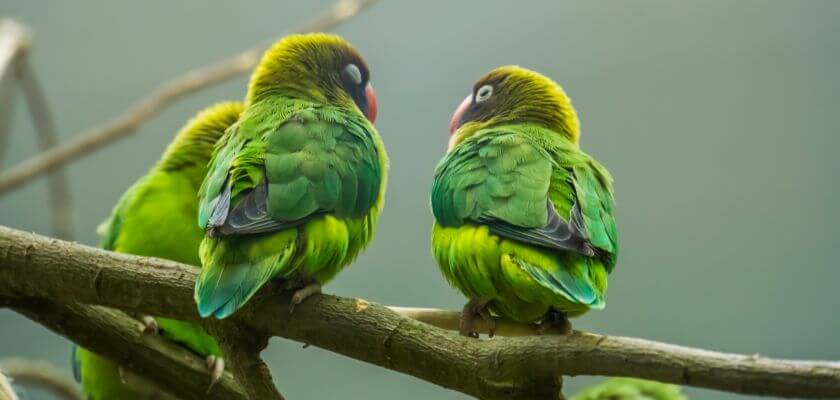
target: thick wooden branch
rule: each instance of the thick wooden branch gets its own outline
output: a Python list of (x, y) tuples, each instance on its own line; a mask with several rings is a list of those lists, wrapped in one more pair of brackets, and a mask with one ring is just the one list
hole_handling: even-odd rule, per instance
[(230, 373), (225, 373), (208, 393), (211, 377), (202, 358), (180, 346), (152, 333), (144, 333), (142, 324), (120, 311), (99, 306), (92, 306), (69, 302), (58, 302), (37, 298), (3, 298), (3, 304), (56, 332), (69, 338), (81, 346), (104, 355), (130, 372), (144, 377), (164, 388), (178, 399), (221, 399), (246, 400), (246, 396), (234, 381)]
[[(832, 362), (780, 360), (707, 351), (640, 339), (576, 332), (570, 335), (552, 335), (474, 340), (404, 317), (386, 307), (362, 300), (325, 295), (310, 298), (289, 315), (287, 294), (272, 287), (263, 291), (231, 320), (249, 327), (256, 333), (276, 335), (324, 348), (353, 358), (412, 375), (430, 382), (481, 398), (494, 399), (529, 399), (558, 398), (561, 375), (589, 375), (628, 376), (740, 393), (805, 398), (840, 398), (840, 363)], [(39, 297), (58, 302), (74, 301), (94, 303), (149, 314), (197, 321), (192, 298), (195, 268), (161, 260), (122, 255), (0, 227), (0, 294), (22, 298)], [(436, 311), (434, 318), (448, 328), (456, 314)], [(423, 319), (422, 312), (414, 312), (413, 316)]]
[[(211, 65), (191, 70), (176, 78), (161, 85), (146, 97), (138, 101), (110, 122), (75, 135), (73, 140), (55, 147), (27, 160), (12, 168), (0, 177), (0, 194), (20, 186), (59, 167), (99, 149), (108, 144), (135, 132), (146, 122), (155, 116), (168, 105), (189, 94), (250, 72), (256, 65), (264, 48), (259, 47), (247, 50)], [(311, 23), (292, 32), (327, 31), (350, 19), (377, 0), (339, 0), (320, 17)]]
[(247, 325), (241, 325), (231, 321), (215, 321), (209, 320), (206, 324), (207, 330), (216, 338), (228, 364), (240, 385), (245, 391), (250, 399), (273, 400), (285, 400), (274, 384), (269, 368), (260, 356), (260, 352), (268, 345), (268, 336), (256, 335), (248, 329)]

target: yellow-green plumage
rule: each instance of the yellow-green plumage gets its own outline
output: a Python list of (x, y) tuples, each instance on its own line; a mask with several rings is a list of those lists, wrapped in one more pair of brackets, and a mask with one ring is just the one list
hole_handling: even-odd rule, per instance
[(610, 378), (592, 387), (586, 388), (581, 392), (571, 397), (571, 400), (686, 400), (689, 398), (683, 394), (679, 386), (652, 381), (630, 378)]
[[(603, 307), (608, 275), (615, 264), (618, 250), (610, 175), (599, 163), (579, 149), (577, 116), (568, 98), (559, 86), (544, 76), (518, 67), (503, 67), (493, 71), (476, 85), (475, 93), (456, 114), (449, 152), (437, 167), (432, 192), (432, 203), (435, 219), (432, 237), (432, 249), (441, 271), (450, 283), (471, 299), (485, 299), (489, 308), (498, 314), (517, 321), (530, 322), (542, 320), (551, 309), (572, 316)], [(480, 91), (493, 93), (481, 102), (476, 102)]]
[[(193, 224), (198, 208), (197, 193), (207, 169), (207, 165), (216, 142), (227, 128), (235, 122), (244, 107), (239, 103), (222, 103), (202, 111), (178, 133), (158, 163), (123, 195), (109, 219), (101, 226), (102, 248), (116, 252), (163, 258), (198, 266), (200, 262), (198, 255), (199, 244), (205, 233)], [(75, 351), (77, 377), (81, 380), (85, 396), (90, 400), (149, 399), (155, 390), (142, 381), (128, 385), (122, 382), (117, 364), (78, 347)], [(179, 343), (202, 355), (219, 355), (219, 348), (215, 341), (197, 325), (159, 317), (157, 321), (165, 338)], [(138, 389), (150, 389), (141, 393)]]
[[(202, 273), (196, 284), (195, 298), (200, 315), (222, 318), (230, 315), (243, 305), (269, 280), (282, 278), (302, 283), (326, 283), (355, 258), (372, 238), (384, 195), (387, 167), (387, 156), (377, 132), (366, 116), (370, 111), (370, 103), (362, 92), (370, 82), (367, 67), (356, 51), (340, 37), (323, 34), (288, 36), (267, 51), (251, 79), (247, 107), (238, 123), (231, 127), (218, 145), (202, 188), (198, 225), (209, 232), (201, 245)], [(344, 75), (352, 67), (355, 74)]]

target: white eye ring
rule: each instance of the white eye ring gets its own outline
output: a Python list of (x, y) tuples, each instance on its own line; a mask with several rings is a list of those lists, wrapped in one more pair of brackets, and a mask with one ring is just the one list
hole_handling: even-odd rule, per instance
[(356, 65), (351, 63), (347, 65), (344, 70), (348, 76), (359, 86), (362, 82), (362, 75), (360, 69)]
[(493, 92), (493, 86), (489, 85), (485, 85), (478, 89), (475, 96), (475, 102), (480, 103), (485, 101), (490, 98)]

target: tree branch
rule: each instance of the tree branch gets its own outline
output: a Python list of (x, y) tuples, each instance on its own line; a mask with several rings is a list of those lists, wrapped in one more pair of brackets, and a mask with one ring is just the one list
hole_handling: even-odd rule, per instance
[(4, 298), (5, 305), (56, 332), (69, 338), (82, 347), (106, 356), (112, 361), (134, 373), (157, 383), (160, 388), (164, 388), (180, 399), (223, 399), (246, 400), (246, 396), (234, 381), (230, 373), (225, 373), (211, 391), (207, 392), (211, 378), (202, 358), (180, 346), (154, 334), (143, 333), (143, 324), (120, 311), (98, 306), (83, 305), (78, 303), (34, 298)]
[(9, 379), (0, 371), (0, 400), (18, 400), (18, 397), (11, 384)]
[(261, 358), (259, 353), (268, 345), (268, 337), (254, 334), (248, 331), (245, 326), (227, 321), (211, 321), (206, 322), (208, 330), (217, 340), (224, 356), (238, 382), (245, 390), (250, 399), (283, 400), (284, 398), (274, 384), (269, 368)]
[(8, 376), (17, 384), (30, 385), (44, 389), (52, 393), (61, 399), (66, 400), (84, 400), (83, 399), (77, 388), (76, 384), (49, 363), (42, 361), (33, 361), (15, 358), (0, 360), (0, 371)]
[[(275, 335), (310, 344), (354, 358), (411, 375), (439, 385), (485, 399), (531, 399), (558, 398), (561, 375), (589, 375), (628, 376), (740, 393), (807, 398), (840, 397), (840, 363), (830, 362), (780, 360), (715, 352), (638, 339), (577, 332), (572, 334), (474, 340), (402, 316), (383, 306), (361, 300), (325, 295), (314, 297), (302, 304), (290, 315), (288, 309), (289, 295), (269, 286), (230, 320), (252, 330), (255, 335)], [(0, 227), (0, 294), (7, 296), (48, 298), (56, 302), (89, 302), (143, 313), (197, 321), (192, 297), (196, 268), (163, 260), (123, 255)], [(457, 314), (434, 311), (435, 319), (449, 321)], [(425, 313), (414, 310), (411, 315), (422, 317)]]
[[(75, 135), (73, 140), (53, 148), (27, 160), (12, 168), (0, 177), (0, 195), (31, 181), (35, 178), (96, 150), (118, 139), (125, 137), (134, 132), (147, 121), (157, 115), (164, 107), (189, 94), (249, 72), (256, 66), (263, 49), (262, 47), (249, 49), (215, 64), (195, 69), (161, 85), (149, 95), (135, 103), (111, 122)], [(327, 31), (350, 19), (377, 0), (339, 0), (317, 20), (293, 32)]]

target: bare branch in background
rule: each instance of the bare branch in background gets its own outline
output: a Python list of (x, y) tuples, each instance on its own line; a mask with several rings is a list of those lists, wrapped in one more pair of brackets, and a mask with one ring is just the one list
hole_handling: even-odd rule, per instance
[(24, 385), (41, 388), (48, 391), (53, 394), (58, 398), (64, 400), (83, 400), (75, 382), (63, 374), (53, 365), (45, 361), (35, 361), (16, 358), (0, 359), (0, 371), (8, 376), (14, 381), (16, 385)]
[[(146, 122), (158, 114), (163, 108), (187, 95), (249, 72), (258, 62), (264, 48), (252, 48), (214, 64), (190, 71), (160, 86), (148, 96), (140, 100), (110, 122), (106, 124), (75, 135), (73, 139), (27, 160), (12, 168), (0, 177), (0, 194), (28, 183), (39, 176), (99, 149), (108, 144), (133, 133)], [(293, 32), (327, 31), (350, 19), (377, 0), (340, 0), (315, 21)]]
[[(28, 54), (24, 50), (15, 62), (17, 71), (18, 82), (26, 100), (41, 151), (45, 152), (55, 147), (59, 143), (53, 116), (49, 108), (47, 98), (36, 77), (31, 65), (28, 60)], [(54, 168), (48, 176), (48, 187), (53, 230), (56, 237), (67, 240), (75, 240), (74, 209), (66, 172), (63, 168)]]
[[(15, 89), (20, 88), (26, 100), (41, 152), (47, 151), (58, 143), (54, 121), (45, 95), (27, 59), (28, 48), (28, 30), (23, 25), (12, 20), (2, 20), (0, 24), (0, 166), (2, 166), (3, 155), (11, 128)], [(59, 167), (50, 173), (48, 184), (53, 232), (60, 239), (74, 240), (73, 205), (65, 172)]]
[(8, 146), (6, 144), (10, 131), (14, 100), (15, 86), (15, 71), (14, 64), (19, 54), (28, 46), (28, 32), (21, 24), (9, 19), (0, 20), (0, 170), (2, 170), (4, 152)]
[[(320, 347), (353, 358), (414, 376), (432, 383), (484, 399), (529, 399), (558, 398), (562, 375), (627, 376), (746, 394), (806, 398), (840, 398), (840, 362), (793, 361), (715, 352), (632, 338), (584, 333), (475, 340), (404, 317), (383, 306), (362, 300), (323, 295), (309, 299), (289, 314), (288, 308), (289, 294), (270, 286), (230, 319), (258, 337), (279, 336)], [(118, 254), (37, 235), (0, 227), (0, 296), (17, 298), (23, 305), (38, 298), (48, 298), (57, 303), (87, 302), (137, 312), (199, 322), (193, 299), (193, 284), (198, 272), (197, 268), (164, 260)], [(448, 327), (457, 314), (450, 312), (399, 309), (410, 315), (430, 321), (441, 321)], [(51, 317), (35, 312), (30, 317), (48, 324)]]

